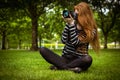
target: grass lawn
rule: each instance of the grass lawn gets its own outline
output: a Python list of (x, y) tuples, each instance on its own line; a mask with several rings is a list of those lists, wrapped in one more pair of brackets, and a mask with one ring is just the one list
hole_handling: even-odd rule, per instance
[[(90, 50), (89, 52), (90, 54), (93, 58), (93, 62), (91, 67), (86, 71), (79, 74), (69, 71), (53, 71), (49, 69), (50, 64), (49, 64), (40, 56), (39, 52), (26, 51), (20, 50), (7, 50), (0, 51), (0, 80), (120, 80), (120, 50), (116, 49), (111, 49), (107, 50), (101, 50), (100, 54), (99, 56), (95, 54), (94, 53), (94, 52)], [(57, 52), (59, 54), (61, 54), (61, 51), (54, 51)]]

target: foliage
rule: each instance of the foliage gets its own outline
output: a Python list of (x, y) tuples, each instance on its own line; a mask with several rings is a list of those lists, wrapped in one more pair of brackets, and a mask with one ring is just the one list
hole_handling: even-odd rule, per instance
[(1, 9), (0, 10), (0, 35), (2, 38), (2, 42), (1, 40), (2, 44), (2, 49), (6, 49), (7, 38), (8, 34), (9, 36), (13, 30), (14, 29), (10, 26), (12, 21), (15, 17), (12, 17), (14, 13), (15, 12), (10, 12), (13, 10), (8, 8), (7, 9), (3, 8)]
[[(39, 21), (39, 35), (42, 33), (41, 37), (43, 38), (50, 39), (50, 40), (54, 38), (56, 38), (57, 34), (59, 36), (61, 36), (61, 33), (64, 27), (64, 21), (63, 21), (61, 13), (62, 13), (62, 8), (59, 7), (61, 6), (57, 6), (51, 9), (48, 8), (50, 7), (47, 8), (46, 13), (40, 16)], [(56, 41), (58, 39), (57, 37)]]
[(120, 24), (119, 25), (120, 21), (120, 18), (118, 18), (116, 22), (115, 26), (111, 32), (110, 31), (110, 35), (108, 39), (112, 42), (113, 41), (120, 42), (120, 26), (119, 28)]
[(98, 16), (99, 21), (98, 19), (99, 25), (99, 26), (101, 29), (103, 34), (104, 40), (104, 48), (107, 48), (108, 38), (108, 36), (111, 34), (109, 34), (115, 26), (117, 21), (120, 17), (120, 14), (118, 6), (119, 8), (120, 6), (120, 5), (119, 1), (115, 0), (98, 0), (100, 1), (96, 0), (90, 0), (89, 2), (93, 5), (93, 9), (97, 11), (99, 18)]
[[(30, 26), (29, 28), (30, 24), (30, 20), (24, 13), (23, 15), (23, 10), (15, 10), (8, 8), (1, 8), (0, 11), (1, 12), (0, 15), (1, 15), (0, 18), (1, 19), (0, 24), (0, 33), (2, 37), (2, 43), (0, 44), (4, 45), (5, 49), (8, 48), (13, 48), (13, 45), (15, 49), (16, 48), (19, 46), (19, 49), (20, 47), (23, 41), (24, 42), (25, 40), (29, 40), (30, 37), (27, 37), (30, 35), (28, 35), (30, 32)], [(3, 50), (3, 47), (2, 48)]]
[[(20, 49), (21, 49), (22, 44), (26, 43), (29, 44), (31, 43), (31, 36), (28, 34), (31, 32), (31, 28), (30, 25), (31, 27), (30, 20), (27, 16), (23, 17), (22, 19), (18, 19), (14, 22), (11, 22), (11, 25), (13, 28), (14, 33), (13, 31), (12, 34), (7, 37), (9, 41), (9, 48), (16, 48), (16, 47)], [(13, 46), (15, 47), (12, 47)]]
[[(37, 80), (118, 80), (120, 79), (119, 74), (120, 76), (120, 68), (119, 70), (120, 64), (120, 58), (119, 60), (120, 53), (119, 55), (120, 50), (112, 49), (113, 50), (108, 49), (110, 50), (101, 50), (101, 52), (99, 56), (98, 56), (91, 51), (91, 50), (89, 51), (91, 56), (93, 57), (93, 62), (91, 67), (86, 71), (79, 74), (74, 73), (70, 71), (58, 70), (59, 71), (53, 71), (49, 69), (50, 64), (49, 64), (40, 56), (39, 52), (26, 51), (18, 50), (6, 50), (0, 51), (0, 79), (3, 80), (34, 80), (32, 79)], [(61, 51), (58, 51), (57, 49), (56, 53), (61, 54)]]
[[(120, 4), (119, 4), (118, 0), (110, 0), (112, 1), (106, 0), (72, 0), (70, 1), (52, 0), (11, 0), (4, 0), (0, 1), (0, 38), (1, 46), (3, 43), (6, 47), (7, 48), (13, 48), (11, 47), (17, 48), (17, 47), (25, 44), (26, 45), (34, 45), (35, 48), (37, 48), (37, 43), (41, 44), (42, 40), (46, 39), (51, 40), (54, 42), (60, 40), (61, 34), (65, 24), (62, 18), (61, 14), (64, 9), (73, 10), (74, 6), (75, 5), (82, 1), (84, 1), (88, 3), (90, 3), (91, 8), (94, 9), (95, 16), (98, 25), (101, 30), (100, 31), (100, 38), (101, 42), (105, 41), (107, 39), (107, 42), (119, 41), (119, 32), (120, 15), (119, 8)], [(106, 34), (107, 36), (107, 38), (105, 38)], [(2, 38), (5, 37), (4, 39)], [(5, 45), (8, 44), (7, 46)], [(4, 32), (4, 36), (3, 34)]]

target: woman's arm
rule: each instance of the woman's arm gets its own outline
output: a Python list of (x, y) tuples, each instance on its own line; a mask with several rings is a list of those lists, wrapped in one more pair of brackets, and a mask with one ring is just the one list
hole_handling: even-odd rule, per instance
[[(62, 34), (62, 41), (65, 45), (66, 43), (67, 42), (74, 45), (78, 45), (80, 42), (79, 38), (78, 40), (78, 35), (76, 30), (78, 29), (76, 29), (75, 20), (71, 17), (69, 18), (63, 18), (64, 20), (67, 24)], [(71, 16), (71, 15), (70, 14), (70, 16)]]
[(81, 43), (80, 39), (78, 38), (78, 34), (76, 30), (77, 30), (75, 25), (71, 25), (67, 24), (64, 29), (62, 33), (62, 38), (61, 39), (62, 43), (66, 44), (67, 43), (71, 43), (73, 45), (77, 45)]
[(62, 43), (66, 44), (68, 41), (69, 36), (68, 38), (69, 33), (69, 29), (68, 25), (66, 25), (62, 33), (62, 38), (61, 39)]
[(70, 38), (70, 43), (74, 45), (76, 45), (80, 44), (80, 39), (79, 41), (77, 30), (75, 25), (69, 25), (69, 32), (70, 36), (69, 34)]

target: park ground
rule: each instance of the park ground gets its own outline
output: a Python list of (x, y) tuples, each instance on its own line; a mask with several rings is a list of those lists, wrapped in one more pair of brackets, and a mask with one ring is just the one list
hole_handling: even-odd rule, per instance
[[(106, 50), (101, 50), (99, 55), (95, 54), (91, 49), (89, 52), (90, 54), (93, 58), (93, 62), (91, 66), (88, 70), (78, 74), (70, 71), (66, 71), (62, 70), (63, 71), (57, 70), (59, 71), (50, 70), (49, 68), (50, 64), (47, 63), (41, 56), (38, 51), (34, 52), (33, 51), (19, 50), (0, 50), (0, 80), (120, 80), (120, 49), (108, 49)], [(61, 54), (61, 50), (55, 50), (53, 51), (60, 55)]]

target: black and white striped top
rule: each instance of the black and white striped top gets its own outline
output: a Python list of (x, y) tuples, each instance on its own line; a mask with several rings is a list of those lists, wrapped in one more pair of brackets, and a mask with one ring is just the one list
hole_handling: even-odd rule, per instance
[[(62, 33), (62, 37), (61, 40), (65, 45), (63, 51), (63, 55), (66, 54), (76, 54), (76, 47), (79, 45), (84, 44), (82, 43), (81, 42), (78, 38), (78, 34), (79, 34), (77, 29), (75, 25), (69, 26), (71, 25), (66, 24), (66, 25)], [(87, 44), (87, 46), (88, 46), (88, 45)]]

